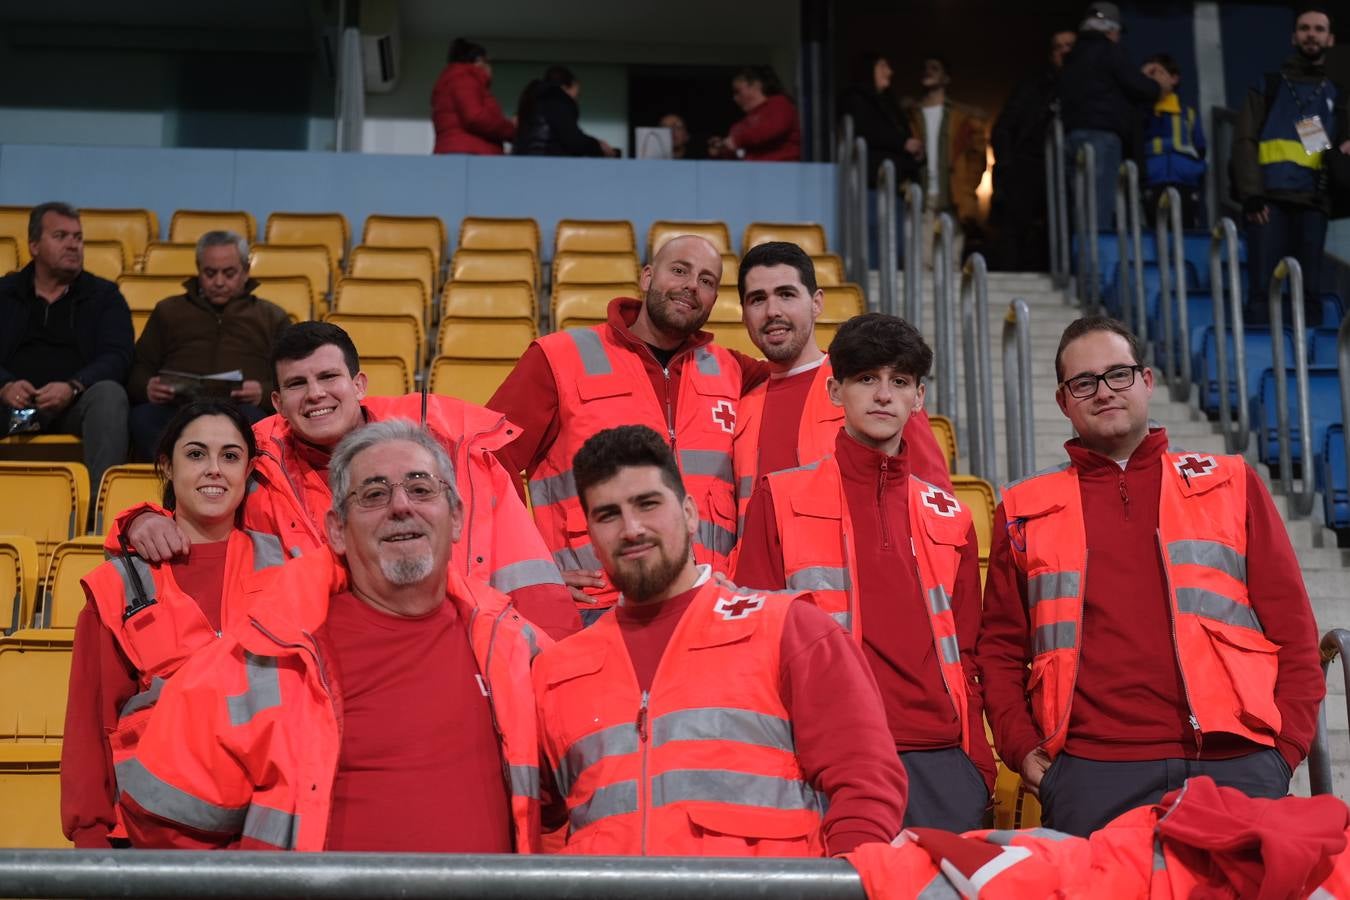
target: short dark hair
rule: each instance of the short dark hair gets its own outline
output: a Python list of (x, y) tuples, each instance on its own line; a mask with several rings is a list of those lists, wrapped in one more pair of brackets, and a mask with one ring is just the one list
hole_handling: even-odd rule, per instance
[(577, 79), (574, 73), (566, 66), (556, 64), (548, 67), (545, 71), (543, 78), (545, 82), (555, 84), (561, 87), (568, 87), (576, 83)]
[(172, 462), (174, 449), (188, 425), (197, 419), (206, 416), (223, 416), (231, 420), (241, 435), (248, 459), (252, 459), (257, 456), (257, 447), (252, 426), (237, 404), (231, 401), (215, 399), (206, 399), (191, 402), (181, 407), (169, 421), (159, 439), (154, 462), (163, 480), (162, 498), (165, 509), (173, 510), (177, 503), (171, 479), (166, 477), (165, 465)]
[(814, 295), (818, 288), (814, 266), (810, 256), (799, 246), (794, 243), (781, 241), (772, 241), (757, 245), (746, 252), (739, 265), (737, 286), (739, 298), (744, 301), (746, 274), (755, 267), (771, 267), (779, 265), (789, 265), (796, 269), (802, 283), (809, 295)]
[(448, 62), (458, 62), (473, 63), (487, 56), (486, 49), (480, 44), (464, 38), (456, 38), (451, 44), (448, 56)]
[(1068, 325), (1061, 336), (1054, 362), (1057, 382), (1064, 382), (1061, 360), (1066, 347), (1075, 340), (1088, 334), (1096, 332), (1107, 332), (1119, 335), (1127, 341), (1134, 363), (1139, 364), (1143, 361), (1141, 347), (1137, 337), (1120, 321), (1110, 316), (1089, 316), (1079, 318)]
[(918, 379), (926, 377), (931, 369), (934, 354), (917, 329), (904, 319), (881, 313), (867, 313), (851, 318), (840, 326), (828, 349), (829, 359), (835, 378), (841, 381), (865, 372), (887, 366)]
[(741, 68), (733, 77), (733, 81), (740, 80), (748, 84), (758, 82), (764, 94), (768, 96), (784, 93), (784, 87), (779, 77), (773, 67), (765, 65), (755, 65)]
[(340, 327), (331, 323), (315, 321), (305, 321), (288, 325), (278, 336), (271, 351), (271, 366), (275, 379), (278, 362), (305, 359), (325, 345), (336, 345), (341, 351), (350, 375), (354, 377), (360, 371), (360, 360), (356, 348), (349, 335)]
[(1181, 73), (1180, 68), (1177, 62), (1170, 54), (1164, 53), (1157, 53), (1148, 57), (1145, 61), (1146, 63), (1156, 63), (1172, 76), (1180, 78)]
[(1320, 4), (1306, 4), (1299, 7), (1295, 13), (1294, 22), (1296, 24), (1299, 18), (1308, 13), (1318, 13), (1324, 15), (1328, 20), (1328, 31), (1331, 35), (1335, 33), (1334, 27), (1335, 21), (1333, 16), (1328, 7)]
[(947, 58), (939, 54), (930, 53), (922, 55), (920, 62), (921, 67), (925, 66), (928, 61), (936, 61), (941, 66), (944, 73), (949, 79), (952, 75), (952, 70)]
[(576, 490), (583, 512), (588, 512), (587, 492), (589, 488), (614, 476), (622, 467), (654, 466), (660, 470), (663, 481), (682, 502), (686, 494), (680, 471), (670, 447), (660, 435), (649, 427), (641, 425), (624, 425), (603, 430), (589, 438), (575, 455), (573, 461), (573, 474)]
[(30, 212), (28, 226), (28, 238), (30, 243), (34, 243), (40, 240), (42, 235), (42, 222), (47, 213), (54, 212), (64, 217), (77, 219), (81, 218), (78, 210), (70, 204), (59, 201), (49, 201), (34, 206)]

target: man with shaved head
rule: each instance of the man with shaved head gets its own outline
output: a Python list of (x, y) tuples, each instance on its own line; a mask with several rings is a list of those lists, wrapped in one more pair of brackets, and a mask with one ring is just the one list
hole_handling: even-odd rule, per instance
[(504, 464), (513, 471), (525, 471), (536, 522), (569, 586), (587, 625), (618, 599), (592, 548), (572, 476), (572, 458), (590, 436), (618, 424), (645, 424), (665, 436), (674, 450), (686, 485), (697, 506), (699, 523), (693, 549), (695, 560), (723, 571), (736, 540), (736, 501), (732, 470), (732, 443), (740, 394), (767, 377), (767, 364), (713, 344), (711, 334), (701, 330), (715, 303), (722, 272), (721, 253), (704, 238), (686, 235), (671, 239), (655, 253), (640, 275), (641, 300), (623, 297), (610, 301), (605, 324), (553, 333), (534, 342), (488, 404), (525, 430), (520, 439), (498, 452)]

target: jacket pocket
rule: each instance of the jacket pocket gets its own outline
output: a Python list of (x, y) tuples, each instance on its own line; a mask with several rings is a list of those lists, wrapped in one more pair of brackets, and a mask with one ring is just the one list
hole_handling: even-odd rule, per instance
[(1032, 658), (1027, 686), (1027, 692), (1033, 716), (1041, 731), (1043, 739), (1048, 739), (1059, 724), (1059, 719), (1067, 704), (1066, 691), (1072, 690), (1072, 685), (1066, 684), (1068, 672), (1064, 668), (1072, 664), (1069, 654), (1062, 652), (1052, 652)]
[(687, 810), (692, 838), (698, 842), (698, 855), (713, 856), (794, 856), (821, 855), (823, 842), (820, 817), (812, 811), (777, 811), (738, 807), (699, 806)]
[(1253, 629), (1212, 625), (1200, 618), (1199, 623), (1210, 640), (1213, 651), (1228, 678), (1236, 704), (1233, 714), (1241, 724), (1254, 731), (1278, 735), (1282, 725), (1282, 718), (1275, 704), (1275, 686), (1278, 668), (1278, 646)]

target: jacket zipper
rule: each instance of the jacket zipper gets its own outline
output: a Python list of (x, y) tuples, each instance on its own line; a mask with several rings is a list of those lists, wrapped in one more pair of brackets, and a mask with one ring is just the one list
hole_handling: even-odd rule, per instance
[(650, 804), (650, 796), (643, 802), (642, 794), (648, 792), (649, 708), (650, 691), (644, 690), (641, 695), (641, 702), (636, 718), (635, 725), (639, 741), (641, 760), (641, 779), (639, 787), (639, 804), (641, 812), (640, 832), (641, 838), (640, 850), (643, 857), (647, 855), (648, 812)]
[(882, 549), (891, 549), (891, 537), (885, 502), (885, 492), (888, 470), (888, 459), (883, 457), (881, 461), (877, 490), (877, 506), (882, 539)]
[[(284, 443), (280, 438), (274, 437), (272, 439), (278, 450), (278, 464), (292, 491), (292, 495), (302, 514), (300, 518), (306, 523), (311, 534), (318, 537), (303, 491), (297, 486), (286, 463), (286, 452)], [(327, 541), (321, 538), (320, 542), (325, 545)]]
[(666, 413), (666, 421), (670, 446), (674, 450), (676, 446), (676, 434), (673, 407), (670, 395), (670, 369), (668, 365), (661, 364), (647, 344), (644, 341), (642, 345), (652, 359), (660, 365), (664, 379), (664, 387), (663, 391)]
[(1181, 658), (1176, 626), (1174, 606), (1174, 597), (1172, 581), (1166, 567), (1160, 528), (1155, 530), (1155, 535), (1164, 577), (1170, 629), (1174, 654), (1180, 676), (1188, 712), (1188, 721), (1194, 732), (1197, 754), (1201, 753), (1203, 746), (1203, 736), (1191, 697), (1184, 669), (1180, 663)]
[(1127, 489), (1126, 481), (1123, 471), (1119, 476), (1119, 481), (1118, 483), (1120, 496), (1123, 504), (1125, 519), (1128, 521), (1130, 517), (1129, 512), (1129, 506), (1130, 500)]

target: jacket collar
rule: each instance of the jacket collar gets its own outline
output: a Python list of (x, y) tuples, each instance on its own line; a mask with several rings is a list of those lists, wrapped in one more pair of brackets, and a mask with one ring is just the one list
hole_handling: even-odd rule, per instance
[(884, 461), (888, 477), (900, 481), (908, 477), (910, 468), (905, 446), (903, 440), (896, 455), (888, 456), (877, 450), (863, 444), (849, 434), (845, 428), (841, 427), (836, 437), (835, 452), (841, 474), (845, 481), (861, 482), (871, 485), (875, 483), (880, 474)]
[[(635, 350), (647, 348), (646, 343), (632, 332), (631, 328), (637, 317), (644, 301), (632, 298), (619, 297), (612, 299), (607, 309), (607, 324), (617, 339)], [(700, 330), (686, 340), (677, 350), (675, 356), (679, 356), (712, 342), (715, 337), (709, 332)]]
[[(1105, 474), (1115, 475), (1121, 472), (1118, 462), (1112, 458), (1083, 446), (1079, 438), (1074, 438), (1064, 444), (1072, 464), (1079, 470), (1080, 476), (1088, 476)], [(1139, 470), (1160, 464), (1161, 455), (1168, 449), (1168, 440), (1165, 428), (1159, 427), (1152, 427), (1145, 438), (1130, 456), (1126, 464), (1126, 470), (1131, 471)]]
[(259, 285), (258, 281), (251, 277), (246, 280), (242, 294), (229, 300), (224, 307), (215, 307), (201, 292), (198, 276), (190, 276), (183, 281), (182, 285), (189, 300), (207, 309), (224, 309), (241, 301), (257, 302), (253, 295)]

